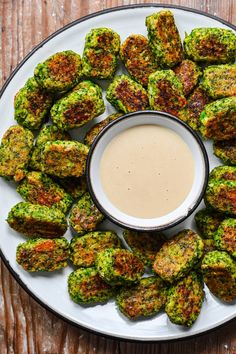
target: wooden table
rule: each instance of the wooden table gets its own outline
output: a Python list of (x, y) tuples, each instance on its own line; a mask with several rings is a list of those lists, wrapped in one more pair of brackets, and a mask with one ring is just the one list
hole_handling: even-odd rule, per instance
[[(180, 354), (231, 354), (236, 353), (236, 320), (212, 332), (193, 339), (182, 341), (166, 343), (148, 344), (124, 342), (105, 338), (74, 327), (57, 318), (38, 304), (21, 288), (11, 275), (3, 263), (1, 261), (0, 274), (0, 354), (12, 353), (17, 354), (70, 354), (81, 353), (92, 354), (139, 354), (143, 353)], [(16, 66), (32, 48), (50, 34), (62, 26), (82, 16), (104, 9), (115, 6), (154, 1), (108, 0), (0, 0), (0, 79), (2, 84)], [(236, 0), (169, 0), (170, 4), (186, 6), (198, 9), (220, 17), (232, 23), (236, 24)], [(167, 1), (159, 1), (160, 4)]]

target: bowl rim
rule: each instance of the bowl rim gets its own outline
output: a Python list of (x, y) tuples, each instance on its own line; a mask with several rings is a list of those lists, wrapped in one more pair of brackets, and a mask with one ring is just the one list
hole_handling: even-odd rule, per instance
[[(173, 115), (166, 112), (155, 110), (146, 110), (142, 111), (137, 111), (125, 114), (118, 118), (112, 121), (101, 130), (94, 140), (90, 147), (86, 162), (86, 169), (85, 174), (89, 192), (94, 203), (101, 213), (109, 220), (119, 226), (126, 229), (130, 230), (134, 230), (142, 232), (151, 232), (162, 231), (175, 226), (183, 221), (191, 215), (201, 202), (206, 190), (208, 182), (209, 172), (209, 161), (207, 153), (204, 145), (199, 135), (186, 123), (180, 119)], [(202, 187), (201, 192), (195, 202), (188, 209), (188, 211), (185, 215), (175, 219), (173, 222), (168, 222), (167, 224), (159, 226), (151, 226), (147, 227), (143, 226), (132, 226), (131, 224), (122, 222), (115, 217), (106, 210), (101, 204), (95, 194), (91, 181), (90, 174), (92, 157), (95, 149), (97, 145), (100, 140), (106, 133), (113, 126), (118, 124), (125, 119), (133, 116), (140, 115), (145, 115), (147, 114), (160, 115), (168, 119), (173, 120), (184, 127), (193, 137), (196, 142), (199, 146), (202, 153), (203, 158), (203, 162), (205, 173)]]

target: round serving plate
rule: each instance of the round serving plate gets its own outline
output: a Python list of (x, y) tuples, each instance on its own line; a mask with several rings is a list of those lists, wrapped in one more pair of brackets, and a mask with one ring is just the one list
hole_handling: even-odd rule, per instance
[[(0, 203), (0, 223), (1, 235), (0, 239), (1, 255), (8, 268), (16, 279), (28, 293), (36, 299), (39, 303), (65, 320), (89, 330), (105, 335), (128, 340), (145, 341), (160, 341), (178, 339), (196, 335), (214, 328), (236, 317), (236, 301), (232, 304), (225, 304), (211, 295), (205, 286), (206, 295), (200, 316), (190, 329), (175, 325), (170, 322), (164, 312), (146, 320), (131, 322), (119, 313), (113, 299), (107, 303), (89, 307), (83, 307), (70, 300), (67, 290), (67, 277), (73, 269), (70, 265), (63, 270), (50, 273), (27, 273), (15, 262), (15, 254), (17, 245), (25, 240), (24, 236), (9, 228), (5, 220), (11, 207), (22, 200), (16, 191), (14, 183), (0, 179), (1, 198)], [(176, 24), (183, 40), (185, 32), (189, 33), (195, 27), (221, 27), (235, 30), (234, 26), (215, 17), (190, 9), (181, 7), (146, 4), (113, 8), (87, 16), (75, 21), (56, 32), (36, 47), (20, 64), (11, 75), (2, 89), (0, 103), (0, 137), (7, 130), (10, 125), (16, 124), (14, 118), (13, 100), (16, 93), (33, 73), (35, 66), (52, 54), (59, 51), (71, 49), (82, 55), (85, 37), (92, 28), (101, 27), (109, 27), (118, 32), (122, 41), (133, 32), (147, 35), (145, 24), (145, 17), (164, 8), (168, 8), (174, 13)], [(113, 107), (106, 101), (106, 112), (82, 128), (73, 130), (72, 135), (74, 139), (81, 140), (88, 129), (95, 123), (103, 119), (114, 111)], [(167, 235), (172, 235), (182, 229), (187, 228), (196, 228), (191, 214), (184, 222), (173, 228), (168, 230)], [(211, 168), (220, 164), (220, 160), (213, 156), (211, 141), (204, 143), (208, 152)], [(110, 222), (106, 221), (101, 225), (101, 229), (113, 229), (122, 237), (122, 229)], [(105, 81), (99, 81), (104, 90), (109, 84)], [(70, 241), (71, 235), (68, 230), (65, 236)], [(120, 65), (117, 74), (121, 73), (124, 68)], [(204, 207), (202, 202), (199, 208)]]

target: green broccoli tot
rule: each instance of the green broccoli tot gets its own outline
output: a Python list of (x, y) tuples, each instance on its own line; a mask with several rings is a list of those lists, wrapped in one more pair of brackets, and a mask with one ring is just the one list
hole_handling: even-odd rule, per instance
[(82, 62), (79, 54), (76, 53), (71, 50), (66, 51), (58, 52), (49, 57), (48, 59), (41, 63), (37, 65), (34, 72), (34, 76), (39, 85), (45, 90), (49, 92), (56, 93), (63, 93), (73, 88), (78, 82), (82, 75)]
[(96, 269), (91, 267), (92, 268), (82, 268), (78, 269), (70, 274), (68, 278), (68, 291), (71, 298), (74, 302), (81, 304), (86, 304), (101, 303), (106, 301), (113, 297), (116, 291), (116, 290), (105, 282), (103, 280), (99, 275)]
[(30, 272), (43, 271), (54, 271), (63, 268), (67, 266), (67, 261), (69, 257), (69, 245), (68, 241), (64, 238), (56, 239), (52, 239), (38, 238), (36, 239), (31, 239), (25, 242), (18, 245), (16, 253), (16, 260), (18, 264), (22, 266), (25, 270)]
[(165, 305), (167, 292), (165, 285), (161, 278), (154, 276), (140, 279), (140, 283), (122, 288), (117, 297), (116, 302), (119, 309), (125, 316), (132, 320), (136, 319), (140, 317), (148, 317), (153, 315), (159, 312), (161, 308)]
[(67, 229), (67, 222), (64, 214), (59, 210), (42, 205), (31, 204), (28, 202), (21, 202), (12, 207), (12, 208), (8, 215), (7, 220), (8, 223), (11, 228), (29, 237), (57, 238), (58, 237), (63, 236)]

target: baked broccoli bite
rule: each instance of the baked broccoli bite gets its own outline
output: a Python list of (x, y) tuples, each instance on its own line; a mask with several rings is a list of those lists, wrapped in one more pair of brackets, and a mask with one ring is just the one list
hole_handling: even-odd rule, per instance
[(9, 128), (4, 134), (2, 138), (0, 149), (0, 176), (6, 178), (13, 179), (17, 182), (24, 178), (26, 171), (27, 166), (30, 159), (30, 153), (33, 146), (33, 142), (34, 138), (33, 134), (28, 130), (20, 126), (16, 126), (14, 125)]
[(82, 235), (87, 232), (95, 230), (97, 226), (104, 218), (103, 214), (98, 210), (93, 201), (89, 193), (85, 193), (73, 207), (70, 213), (69, 222), (71, 226), (78, 235)]
[(49, 177), (47, 175), (40, 172), (32, 172), (28, 172), (26, 176), (22, 182), (21, 182), (17, 188), (17, 192), (28, 202), (35, 204), (43, 205), (56, 208), (60, 210), (65, 214), (71, 206), (73, 202), (72, 197)]
[(230, 215), (236, 215), (236, 181), (224, 180), (220, 180), (210, 179), (208, 183), (208, 184), (205, 195), (205, 201), (206, 205), (220, 212)]
[(200, 116), (206, 104), (210, 103), (211, 99), (210, 98), (207, 94), (205, 90), (200, 86), (198, 86), (189, 97), (187, 100), (186, 106), (179, 111), (178, 116), (179, 118), (188, 124), (191, 128), (195, 130), (199, 130), (201, 124), (200, 120)]
[(102, 121), (94, 125), (86, 134), (84, 139), (84, 143), (88, 146), (90, 147), (98, 134), (112, 121), (122, 116), (122, 113), (115, 113), (110, 115)]
[(157, 71), (149, 76), (148, 93), (149, 101), (151, 109), (162, 111), (178, 116), (180, 109), (184, 107), (186, 103), (186, 100), (183, 94), (183, 85), (175, 74), (172, 70), (164, 70), (160, 71)]
[(236, 50), (236, 37), (233, 31), (227, 29), (219, 28), (196, 28), (191, 31), (191, 33), (185, 37), (184, 42), (184, 49), (188, 57), (193, 60), (198, 62), (217, 63), (227, 63), (234, 62), (235, 58)]
[(210, 172), (209, 179), (212, 180), (221, 180), (232, 181), (236, 181), (236, 167), (234, 166), (217, 166)]
[(147, 38), (140, 34), (132, 34), (125, 40), (121, 46), (120, 50), (120, 54), (121, 58), (124, 63), (127, 70), (132, 78), (142, 85), (146, 87), (148, 84), (148, 78), (151, 73), (155, 72), (158, 68), (157, 64), (156, 64), (154, 56), (152, 52)]
[(51, 110), (51, 116), (53, 123), (57, 125), (61, 130), (66, 130), (82, 126), (105, 111), (104, 103), (102, 97), (102, 92), (100, 87), (90, 81), (86, 81), (82, 83), (77, 85), (75, 90), (58, 100), (53, 106)]
[(69, 257), (69, 245), (68, 241), (64, 238), (52, 239), (39, 238), (35, 239), (31, 239), (25, 242), (18, 245), (16, 253), (16, 260), (18, 264), (22, 266), (25, 270), (30, 272), (43, 271), (54, 271), (62, 268), (67, 266), (67, 261)]
[(200, 131), (203, 137), (207, 139), (220, 140), (228, 140), (236, 137), (236, 96), (232, 97), (224, 98), (213, 102), (206, 105), (204, 110), (200, 116), (200, 121), (201, 125), (200, 127)]
[(133, 252), (144, 264), (148, 266), (152, 266), (156, 255), (164, 243), (165, 238), (163, 234), (159, 233), (137, 232), (138, 231), (125, 230), (123, 233), (124, 238), (126, 242)]
[(108, 50), (97, 48), (86, 48), (85, 46), (82, 59), (83, 67), (83, 73), (86, 77), (100, 79), (109, 79), (113, 77), (117, 68), (118, 59), (117, 55), (116, 55)]
[(7, 220), (8, 223), (11, 228), (27, 236), (31, 237), (35, 237), (54, 238), (62, 236), (66, 232), (67, 228), (67, 224), (65, 216), (61, 211), (54, 208), (50, 208), (46, 206), (42, 205), (38, 205), (32, 204), (28, 202), (21, 202), (12, 207), (12, 208), (8, 215)]
[(199, 85), (192, 93), (187, 100), (186, 106), (178, 112), (178, 117), (189, 125), (192, 129), (197, 130), (199, 130), (201, 124), (200, 121), (200, 116), (202, 111), (203, 111), (206, 104), (210, 103), (211, 100), (204, 89), (200, 86)]
[(153, 267), (153, 270), (165, 281), (172, 283), (177, 280), (178, 280), (187, 274), (201, 258), (203, 254), (204, 245), (202, 239), (198, 234), (191, 230), (183, 230), (176, 235), (171, 239), (166, 242), (157, 253)]
[(65, 191), (71, 195), (73, 199), (77, 199), (82, 197), (87, 191), (87, 186), (86, 177), (84, 176), (78, 177), (80, 178), (72, 177), (62, 178), (57, 180), (60, 185), (65, 189)]
[(144, 265), (139, 258), (135, 256), (132, 252), (124, 249), (115, 248), (109, 248), (105, 250), (98, 253), (95, 264), (101, 278), (109, 284), (112, 285), (120, 285), (136, 283), (140, 281), (145, 269)]
[(183, 86), (183, 92), (185, 96), (187, 96), (192, 92), (194, 88), (197, 84), (202, 74), (200, 69), (198, 65), (192, 61), (187, 59), (181, 62), (177, 67), (173, 69), (176, 75), (182, 84)]
[(214, 235), (214, 239), (216, 247), (220, 250), (227, 251), (228, 253), (234, 257), (236, 257), (236, 219), (231, 218), (227, 218), (229, 219), (226, 219), (222, 222)]
[(65, 50), (67, 51), (58, 52), (49, 57), (48, 59), (41, 63), (37, 65), (34, 71), (34, 76), (36, 80), (41, 87), (47, 91), (55, 93), (62, 93), (67, 91), (77, 84), (82, 74), (82, 62), (79, 54), (76, 53), (71, 50)]
[(196, 320), (201, 310), (202, 304), (204, 299), (203, 282), (201, 276), (194, 272), (192, 272), (183, 279), (169, 289), (166, 303), (165, 310), (171, 322), (175, 324), (184, 326), (191, 327)]
[(210, 210), (206, 208), (206, 209), (199, 210), (195, 215), (194, 219), (201, 236), (205, 239), (212, 239), (215, 232), (218, 228), (221, 222), (224, 220), (225, 216), (215, 211)]
[(71, 250), (71, 254), (70, 258), (72, 262), (75, 266), (82, 267), (90, 267), (95, 265), (95, 260), (98, 252), (102, 251), (108, 248), (121, 248), (121, 243), (116, 233), (112, 231), (94, 231), (87, 234), (81, 237), (74, 237), (71, 242), (70, 248)]
[(138, 83), (133, 80), (126, 75), (120, 75), (115, 77), (113, 81), (109, 86), (107, 90), (106, 97), (107, 99), (116, 109), (125, 113), (148, 109), (149, 104), (148, 101), (148, 97), (147, 93), (143, 87)]
[(85, 76), (100, 79), (107, 79), (112, 77), (116, 71), (118, 55), (120, 47), (120, 36), (115, 32), (109, 28), (97, 28), (93, 29), (86, 35), (85, 44), (82, 61), (83, 65), (83, 73)]
[(203, 80), (202, 84), (203, 88), (207, 91), (208, 95), (214, 99), (222, 98), (226, 97), (235, 96), (236, 94), (236, 64), (229, 65), (228, 63), (224, 65), (217, 65), (209, 66), (204, 70), (203, 75)]
[(165, 304), (166, 300), (166, 293), (167, 293), (165, 285), (161, 278), (154, 276), (140, 279), (140, 283), (126, 287), (122, 288), (118, 295), (116, 299), (116, 303), (120, 311), (127, 317), (132, 320), (136, 319), (140, 317), (148, 317), (158, 313)]
[(236, 299), (236, 262), (225, 252), (217, 251), (213, 251), (206, 254), (203, 259), (201, 267), (203, 275), (204, 281), (211, 292), (217, 297), (222, 300), (227, 302), (231, 302)]
[(230, 165), (236, 165), (236, 139), (229, 139), (231, 140), (223, 141), (218, 141), (214, 142), (213, 147), (214, 154), (224, 162), (225, 164)]
[(63, 178), (66, 177), (79, 177), (83, 175), (85, 171), (86, 160), (89, 151), (88, 147), (81, 143), (77, 141), (55, 141), (49, 142), (43, 145), (41, 153), (42, 168), (43, 172), (47, 173), (51, 175)]
[(68, 280), (68, 291), (71, 299), (75, 302), (81, 304), (89, 304), (102, 302), (106, 301), (115, 295), (116, 290), (105, 282), (99, 275), (96, 269), (92, 267), (88, 268), (81, 268), (76, 270), (69, 275)]
[(102, 49), (107, 50), (115, 54), (119, 54), (120, 44), (120, 36), (116, 32), (109, 28), (103, 27), (99, 28), (95, 28), (90, 31), (86, 36), (85, 43), (85, 47), (90, 48), (98, 48)]
[(63, 140), (67, 141), (72, 139), (69, 133), (61, 130), (55, 125), (53, 124), (49, 125), (44, 125), (40, 131), (37, 137), (36, 142), (36, 146), (39, 146), (44, 144), (49, 141)]
[(49, 113), (53, 102), (52, 96), (48, 93), (42, 90), (42, 89), (38, 84), (36, 80), (32, 77), (25, 83), (24, 87), (19, 90), (14, 99), (14, 117), (17, 122), (21, 125), (28, 129), (33, 130), (39, 129)]
[(151, 48), (155, 56), (157, 63), (164, 67), (172, 67), (181, 62), (183, 56), (183, 52), (181, 40), (178, 30), (175, 24), (174, 17), (171, 11), (167, 10), (162, 10), (161, 12), (155, 13), (151, 15), (146, 18), (146, 24), (148, 32), (148, 37)]
[(41, 153), (43, 149), (44, 144), (49, 141), (63, 140), (68, 141), (66, 140), (71, 140), (71, 137), (68, 132), (63, 131), (58, 129), (57, 125), (51, 124), (53, 125), (44, 125), (44, 126), (40, 131), (37, 137), (35, 145), (32, 150), (31, 153), (31, 158), (29, 164), (32, 170), (41, 171), (42, 169)]

